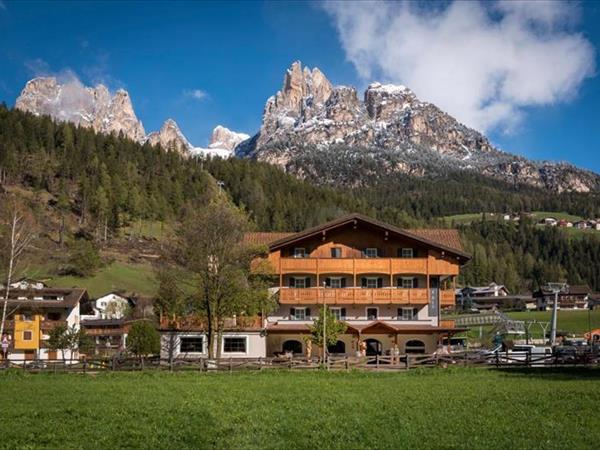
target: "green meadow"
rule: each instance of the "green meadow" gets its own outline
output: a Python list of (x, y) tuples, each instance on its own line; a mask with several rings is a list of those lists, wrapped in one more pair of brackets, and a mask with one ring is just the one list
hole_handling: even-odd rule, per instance
[(432, 448), (513, 449), (517, 448), (566, 449), (597, 448), (600, 437), (600, 369), (493, 370), (489, 369), (437, 368), (397, 373), (365, 372), (251, 372), (207, 374), (203, 373), (112, 373), (93, 375), (0, 373), (0, 447), (33, 449), (202, 448), (237, 449), (365, 449)]

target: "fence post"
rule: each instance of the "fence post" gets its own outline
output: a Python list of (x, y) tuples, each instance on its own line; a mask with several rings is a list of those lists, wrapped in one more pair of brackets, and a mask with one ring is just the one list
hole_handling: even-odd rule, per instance
[(349, 369), (349, 363), (348, 356), (346, 356), (345, 359), (345, 366), (347, 372)]
[(376, 369), (379, 369), (379, 356), (377, 353), (376, 358)]
[(111, 369), (114, 373), (115, 369), (115, 362), (116, 356), (112, 356), (114, 357), (111, 360)]
[(229, 361), (229, 372), (232, 372), (232, 359), (230, 356)]
[(258, 361), (258, 369), (259, 371), (262, 370), (262, 358), (263, 357), (259, 356)]
[(83, 361), (83, 373), (85, 374), (87, 370), (87, 358), (88, 357), (84, 356)]

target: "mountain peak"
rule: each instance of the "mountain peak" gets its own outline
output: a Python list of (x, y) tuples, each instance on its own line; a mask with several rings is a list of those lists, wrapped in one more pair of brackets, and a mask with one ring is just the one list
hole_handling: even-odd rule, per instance
[(235, 132), (221, 125), (217, 125), (213, 130), (209, 146), (209, 148), (214, 149), (223, 149), (231, 151), (234, 151), (235, 147), (242, 142), (250, 138), (250, 136), (244, 133)]
[[(318, 68), (310, 69), (296, 61), (286, 70), (282, 89), (267, 100), (260, 131), (239, 154), (279, 165), (303, 177), (314, 173), (317, 180), (354, 185), (364, 181), (353, 179), (339, 179), (341, 173), (360, 174), (371, 179), (387, 175), (402, 174), (422, 175), (440, 173), (449, 170), (474, 170), (482, 174), (514, 183), (523, 183), (555, 190), (574, 190), (582, 192), (600, 188), (600, 177), (585, 171), (555, 164), (538, 163), (502, 152), (493, 147), (484, 135), (465, 126), (433, 104), (421, 102), (407, 86), (374, 82), (365, 90), (363, 100), (359, 99), (355, 88), (342, 86), (334, 87)], [(373, 171), (369, 176), (351, 165), (366, 158)], [(336, 160), (335, 175), (323, 172)]]

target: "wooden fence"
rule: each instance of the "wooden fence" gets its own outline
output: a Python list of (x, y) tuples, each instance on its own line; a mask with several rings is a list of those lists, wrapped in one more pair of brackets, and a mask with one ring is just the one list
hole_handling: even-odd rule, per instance
[(0, 362), (0, 370), (13, 369), (20, 369), (30, 372), (38, 372), (61, 373), (65, 372), (86, 373), (151, 370), (176, 372), (189, 371), (204, 372), (283, 369), (284, 370), (347, 370), (356, 369), (363, 370), (396, 371), (424, 367), (475, 366), (505, 368), (531, 368), (575, 366), (591, 366), (600, 367), (600, 351), (565, 354), (546, 354), (538, 355), (527, 352), (498, 352), (489, 354), (469, 352), (446, 354), (408, 354), (396, 356), (369, 356), (363, 357), (341, 356), (332, 356), (324, 360), (320, 358), (293, 357), (235, 358), (160, 359), (155, 357), (145, 358), (124, 357), (104, 358), (85, 358), (78, 360), (5, 360)]

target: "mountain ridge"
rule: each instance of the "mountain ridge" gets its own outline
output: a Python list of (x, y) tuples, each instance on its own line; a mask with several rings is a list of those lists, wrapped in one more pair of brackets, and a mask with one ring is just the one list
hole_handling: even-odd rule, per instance
[(226, 158), (232, 156), (235, 145), (250, 136), (245, 134), (234, 132), (220, 125), (215, 128), (208, 148), (195, 146), (190, 143), (174, 120), (170, 118), (165, 121), (159, 130), (146, 134), (142, 122), (136, 116), (130, 96), (124, 89), (118, 89), (113, 95), (104, 84), (99, 84), (94, 87), (83, 86), (78, 80), (71, 80), (60, 84), (56, 77), (37, 77), (28, 81), (16, 101), (15, 108), (38, 115), (48, 115), (60, 121), (67, 121), (80, 126), (91, 127), (96, 131), (107, 134), (121, 134), (139, 143), (148, 142), (153, 145), (159, 145), (166, 150), (175, 151), (185, 157), (198, 156), (217, 156)]
[[(578, 168), (570, 164), (531, 160), (499, 150), (481, 133), (462, 124), (432, 103), (421, 101), (407, 86), (371, 83), (360, 100), (354, 87), (333, 85), (318, 68), (309, 69), (296, 60), (285, 73), (282, 88), (266, 101), (260, 130), (251, 140), (241, 144), (235, 151), (238, 156), (249, 157), (275, 164), (301, 177), (308, 177), (317, 182), (321, 179), (327, 179), (329, 183), (353, 186), (365, 184), (368, 180), (335, 177), (325, 171), (324, 161), (332, 159), (328, 152), (339, 152), (339, 164), (347, 167), (358, 160), (368, 159), (374, 168), (366, 177), (405, 174), (420, 176), (439, 173), (445, 170), (473, 170), (484, 175), (512, 183), (523, 183), (559, 192), (566, 191), (588, 192), (600, 190), (600, 176), (591, 171)], [(311, 172), (319, 175), (311, 177)]]

